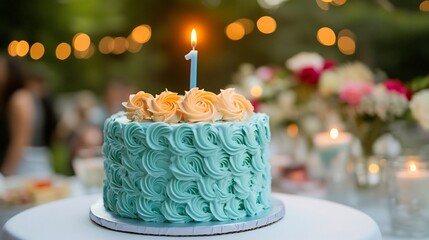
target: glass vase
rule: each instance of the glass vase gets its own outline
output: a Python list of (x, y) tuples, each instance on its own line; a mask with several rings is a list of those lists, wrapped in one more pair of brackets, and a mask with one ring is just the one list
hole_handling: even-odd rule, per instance
[(418, 156), (402, 156), (388, 166), (388, 180), (389, 212), (390, 216), (392, 233), (402, 237), (417, 237), (421, 238), (425, 237), (429, 237), (429, 193), (428, 189), (429, 183), (429, 167), (428, 162), (423, 162)]
[(386, 176), (385, 172), (387, 161), (386, 159), (380, 156), (374, 155), (366, 155), (364, 154), (360, 156), (355, 156), (353, 162), (355, 179), (357, 187), (362, 188), (371, 188), (379, 186), (385, 180)]

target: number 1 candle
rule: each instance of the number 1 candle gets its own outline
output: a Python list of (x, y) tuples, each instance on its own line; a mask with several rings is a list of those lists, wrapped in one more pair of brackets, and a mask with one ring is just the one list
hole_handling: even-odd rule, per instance
[(195, 49), (197, 42), (196, 32), (195, 29), (192, 29), (191, 38), (191, 43), (192, 49), (185, 57), (186, 60), (191, 60), (190, 82), (190, 89), (196, 87), (197, 79), (197, 63), (198, 51), (196, 50)]

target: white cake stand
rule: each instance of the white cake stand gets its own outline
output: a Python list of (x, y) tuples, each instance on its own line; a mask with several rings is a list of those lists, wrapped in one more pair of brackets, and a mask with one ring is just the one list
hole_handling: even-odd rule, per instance
[[(345, 239), (350, 240), (381, 240), (381, 233), (376, 223), (367, 215), (359, 211), (346, 206), (326, 201), (291, 195), (275, 193), (271, 194), (285, 205), (286, 216), (275, 223), (262, 228), (231, 234), (192, 237), (192, 240), (282, 240), (286, 239), (325, 240)], [(92, 222), (88, 216), (91, 205), (102, 196), (94, 195), (67, 199), (54, 202), (29, 209), (10, 219), (5, 225), (0, 234), (0, 239), (5, 240), (17, 239), (70, 240), (115, 240), (119, 239), (136, 240), (152, 239), (159, 240), (189, 239), (181, 237), (151, 236), (113, 231), (100, 226)]]

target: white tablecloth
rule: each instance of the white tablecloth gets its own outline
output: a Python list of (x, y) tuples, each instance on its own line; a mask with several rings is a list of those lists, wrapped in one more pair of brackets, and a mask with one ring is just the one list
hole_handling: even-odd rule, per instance
[[(269, 240), (282, 239), (292, 239), (305, 240), (310, 239), (325, 240), (345, 239), (352, 240), (356, 239), (375, 240), (382, 239), (380, 231), (376, 223), (365, 214), (349, 207), (326, 201), (284, 194), (274, 193), (273, 196), (281, 200), (285, 205), (286, 213), (283, 219), (272, 225), (251, 231), (224, 235), (204, 237), (193, 237), (192, 240), (229, 239), (240, 240), (265, 239)], [(105, 240), (112, 239), (159, 239), (172, 240), (172, 237), (158, 237), (116, 232), (99, 226), (89, 220), (89, 206), (102, 196), (93, 194), (92, 196), (81, 197), (62, 200), (39, 206), (25, 211), (15, 216), (6, 223), (1, 233), (0, 238), (5, 240), (14, 239), (42, 239), (46, 240), (55, 239), (90, 239), (94, 240), (101, 239)]]

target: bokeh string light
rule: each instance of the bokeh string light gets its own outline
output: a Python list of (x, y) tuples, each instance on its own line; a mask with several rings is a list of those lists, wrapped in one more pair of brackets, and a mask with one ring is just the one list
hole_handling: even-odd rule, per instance
[(112, 53), (118, 55), (123, 53), (127, 51), (128, 47), (128, 42), (126, 38), (124, 37), (115, 37), (114, 40), (113, 49)]
[(338, 43), (337, 41), (338, 48), (340, 51), (342, 53), (346, 55), (352, 55), (355, 53), (356, 49), (355, 34), (351, 31), (348, 29), (342, 29), (338, 34)]
[(8, 46), (8, 54), (13, 57), (15, 57), (17, 55), (16, 50), (16, 46), (18, 45), (18, 41), (17, 40), (13, 40), (13, 42), (12, 40)]
[(57, 59), (61, 60), (65, 60), (66, 59), (70, 56), (71, 52), (71, 47), (68, 43), (62, 42), (56, 48), (55, 54), (56, 54)]
[(106, 36), (101, 39), (98, 46), (100, 52), (104, 54), (108, 54), (112, 52), (114, 48), (114, 39), (112, 37), (108, 36)]
[(336, 41), (336, 37), (335, 33), (331, 28), (327, 27), (323, 27), (319, 29), (317, 33), (317, 39), (321, 44), (326, 46), (330, 46), (334, 45)]
[(420, 3), (419, 8), (420, 11), (423, 12), (429, 12), (429, 0), (424, 0), (424, 1)]
[(21, 42), (20, 40), (16, 46), (16, 55), (20, 57), (24, 57), (29, 51), (29, 45), (27, 41), (23, 40), (21, 40)]
[(274, 32), (276, 30), (277, 24), (274, 18), (273, 18), (269, 16), (264, 16), (260, 18), (259, 18), (257, 22), (257, 27), (260, 32), (266, 34), (270, 34)]
[[(101, 39), (98, 44), (98, 50), (103, 54), (122, 54), (128, 51), (132, 53), (136, 53), (140, 51), (143, 44), (149, 41), (151, 37), (151, 26), (144, 24), (138, 26), (133, 29), (127, 38), (122, 36), (114, 37), (106, 36)], [(70, 44), (65, 42), (58, 44), (55, 49), (55, 57), (60, 60), (64, 60), (70, 57), (71, 53), (73, 52), (74, 57), (78, 59), (87, 59), (93, 56), (97, 49), (95, 43), (91, 41), (91, 37), (85, 33), (80, 32), (75, 34)], [(31, 47), (27, 41), (23, 40), (20, 41), (14, 40), (9, 43), (7, 50), (8, 54), (13, 57), (25, 57), (28, 53), (33, 60), (40, 60), (45, 54), (45, 46), (39, 42), (35, 42)]]
[(149, 25), (143, 24), (145, 25), (136, 26), (138, 27), (134, 28), (130, 35), (131, 38), (134, 42), (142, 44), (146, 43), (151, 37), (151, 28)]
[(225, 32), (228, 38), (232, 40), (239, 40), (243, 38), (245, 34), (245, 29), (243, 25), (239, 22), (233, 22), (226, 27)]
[(89, 35), (88, 35), (84, 33), (77, 33), (74, 37), (72, 41), (74, 49), (77, 51), (81, 52), (85, 52), (90, 47), (91, 41)]
[(38, 42), (37, 42), (33, 44), (30, 49), (30, 56), (33, 60), (37, 60), (43, 57), (44, 53), (45, 53), (45, 49), (43, 44)]

